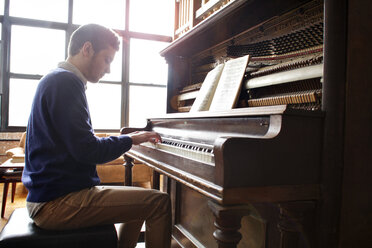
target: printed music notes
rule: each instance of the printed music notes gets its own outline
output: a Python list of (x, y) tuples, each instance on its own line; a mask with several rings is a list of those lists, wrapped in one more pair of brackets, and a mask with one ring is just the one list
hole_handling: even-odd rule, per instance
[(246, 56), (230, 60), (218, 66), (208, 73), (195, 100), (195, 101), (191, 108), (190, 112), (201, 111), (219, 111), (228, 110), (233, 108), (239, 95), (240, 90), (245, 70), (249, 60), (249, 55)]
[(224, 67), (224, 64), (220, 64), (208, 73), (203, 83), (193, 104), (190, 110), (190, 112), (201, 111), (205, 111), (209, 110), (214, 94), (221, 76), (222, 71)]

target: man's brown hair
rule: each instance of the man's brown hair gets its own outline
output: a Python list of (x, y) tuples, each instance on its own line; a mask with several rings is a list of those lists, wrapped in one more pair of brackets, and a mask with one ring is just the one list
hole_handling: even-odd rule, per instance
[(115, 32), (110, 29), (100, 25), (96, 24), (87, 24), (81, 26), (73, 32), (72, 36), (71, 36), (69, 44), (68, 53), (71, 57), (77, 54), (83, 46), (85, 42), (89, 42), (93, 45), (93, 49), (96, 53), (103, 49), (107, 48), (109, 46), (113, 47), (118, 52), (120, 43), (118, 36)]

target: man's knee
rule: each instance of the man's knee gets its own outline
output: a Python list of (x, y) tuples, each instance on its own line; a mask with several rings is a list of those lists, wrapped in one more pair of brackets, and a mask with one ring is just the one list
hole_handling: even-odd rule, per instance
[(158, 204), (159, 208), (160, 208), (165, 212), (170, 212), (171, 207), (171, 203), (170, 199), (169, 194), (164, 192), (158, 191), (156, 191), (157, 198), (158, 200)]

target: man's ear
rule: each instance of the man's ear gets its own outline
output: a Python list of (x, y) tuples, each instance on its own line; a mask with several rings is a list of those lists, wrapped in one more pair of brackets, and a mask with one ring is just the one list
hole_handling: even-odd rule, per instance
[(92, 46), (91, 42), (88, 41), (84, 43), (81, 49), (82, 54), (85, 56), (89, 56), (94, 54), (93, 46)]

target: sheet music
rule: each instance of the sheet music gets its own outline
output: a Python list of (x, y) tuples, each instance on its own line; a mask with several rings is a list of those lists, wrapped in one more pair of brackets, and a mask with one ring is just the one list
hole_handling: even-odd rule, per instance
[(210, 107), (210, 111), (215, 111), (228, 110), (233, 108), (239, 94), (243, 78), (247, 64), (249, 60), (249, 55), (246, 56), (227, 61), (222, 72), (220, 80), (218, 84)]
[(208, 73), (204, 81), (194, 102), (189, 112), (205, 111), (209, 110), (214, 94), (221, 76), (222, 71), (224, 67), (224, 64), (220, 64)]

